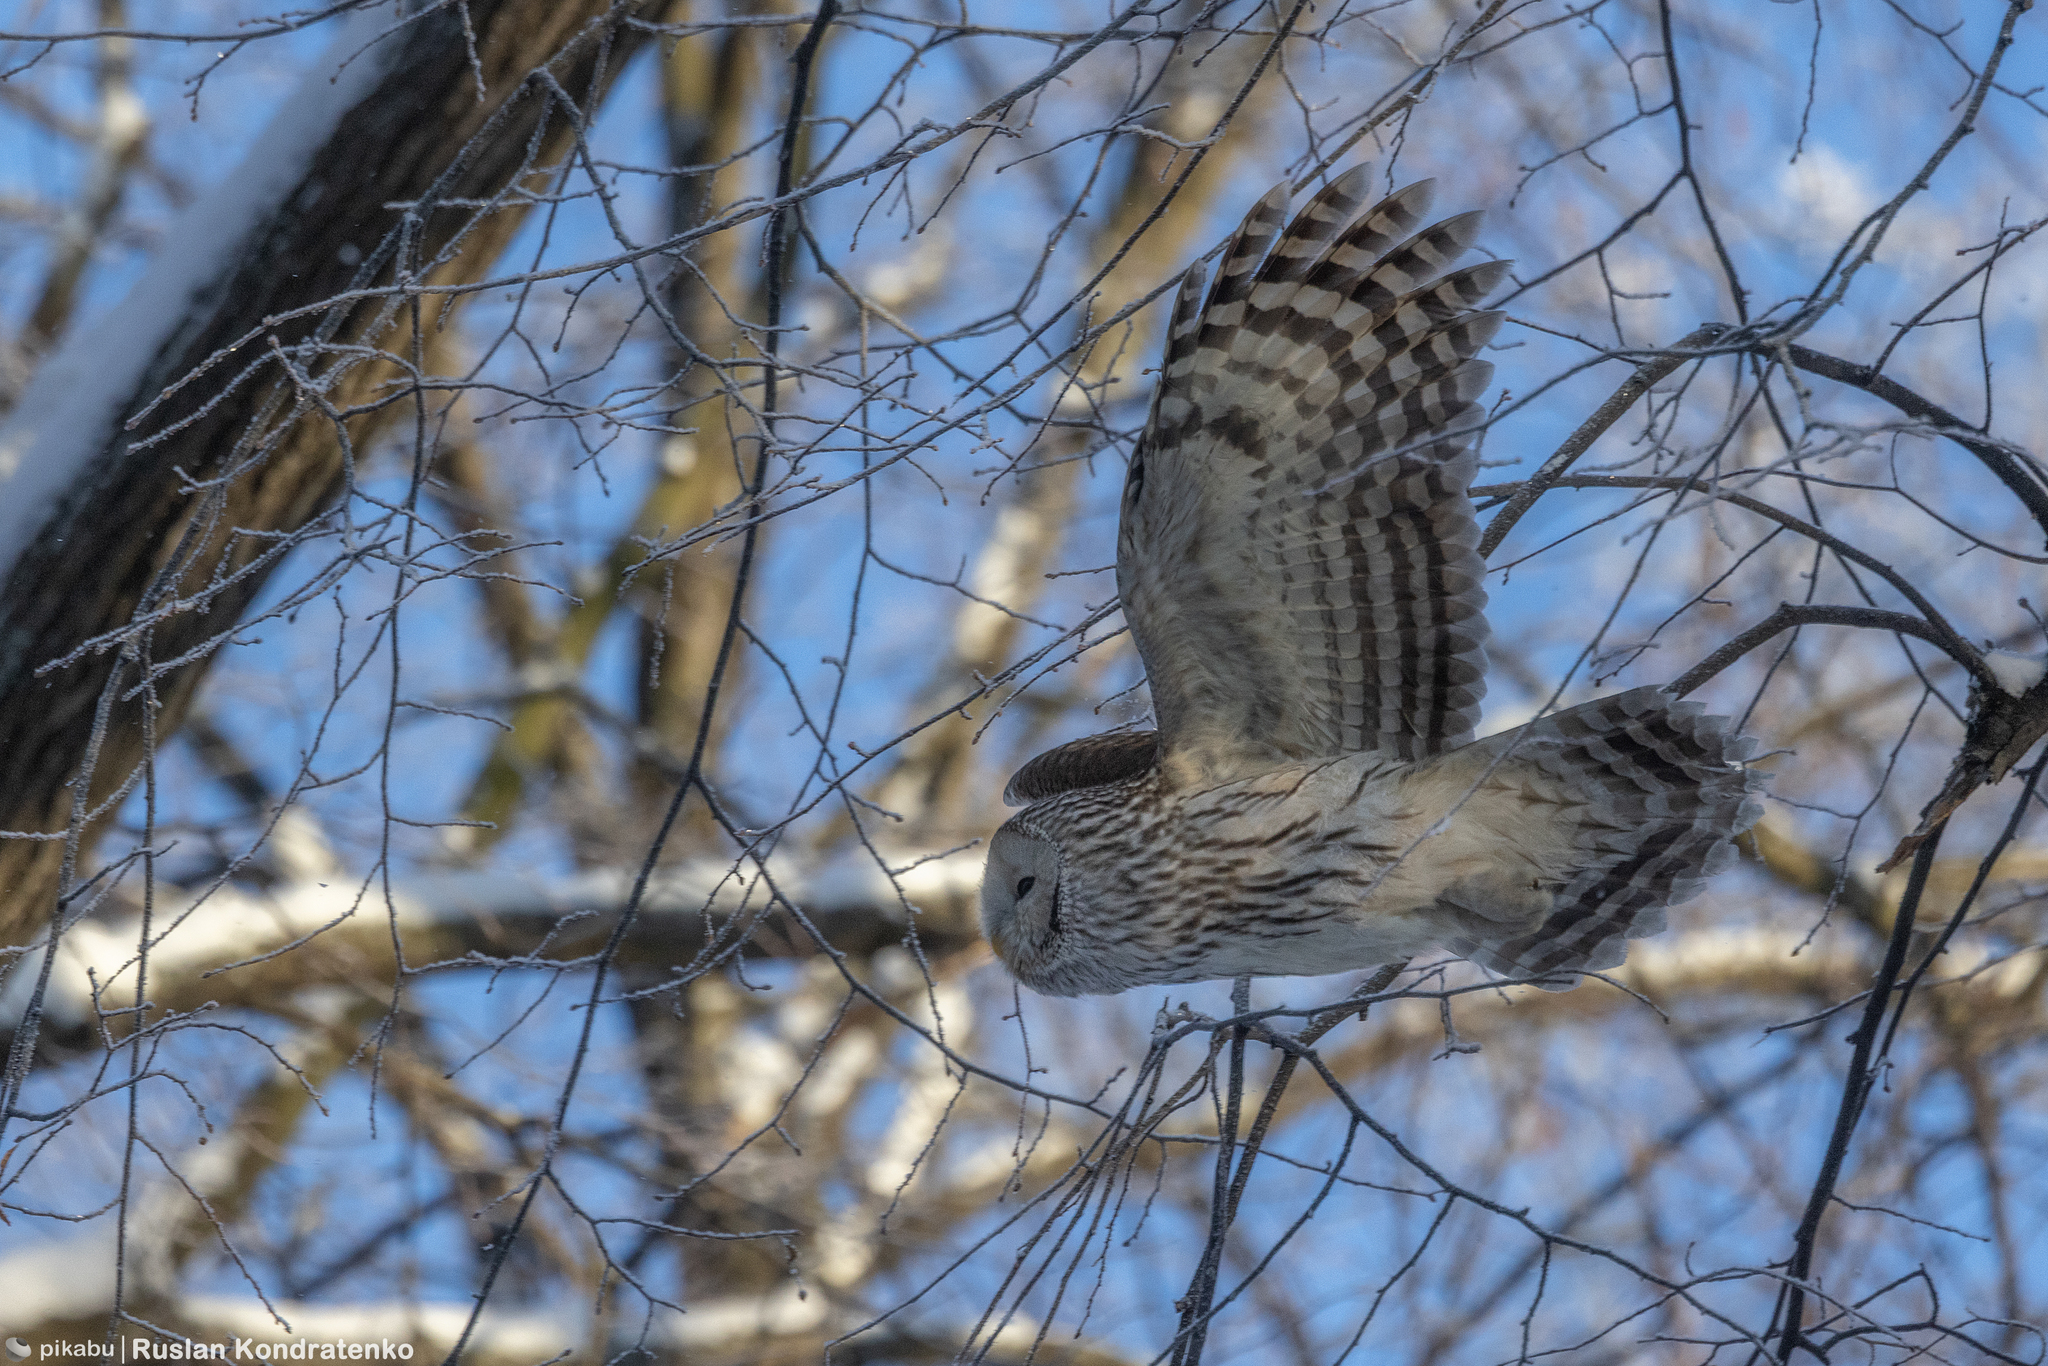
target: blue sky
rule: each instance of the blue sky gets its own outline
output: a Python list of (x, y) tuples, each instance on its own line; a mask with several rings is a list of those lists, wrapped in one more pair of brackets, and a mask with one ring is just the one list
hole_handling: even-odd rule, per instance
[[(1840, 1072), (1835, 1038), (1759, 1035), (1700, 1012), (1668, 1031), (1643, 1014), (1559, 1028), (1541, 1047), (1403, 1065), (1377, 1079), (1372, 1102), (1452, 1169), (1546, 1219), (1607, 1177), (1622, 1154), (1696, 1106), (1707, 1080), (1752, 1076), (1797, 1053), (1790, 1077), (1690, 1146), (1658, 1209), (1608, 1214), (1607, 1235), (1715, 1266), (1782, 1255), (1786, 1193), (1755, 1177), (1758, 1150), (1779, 1152), (1795, 1182), (1812, 1166)], [(1823, 3), (1814, 102), (1806, 104), (1814, 9), (1759, 1), (1686, 12), (1680, 34), (1700, 177), (1757, 309), (1803, 293), (1862, 215), (1904, 186), (1948, 129), (1962, 73), (1885, 5)], [(1438, 210), (1489, 209), (1484, 246), (1529, 280), (1580, 250), (1661, 185), (1674, 166), (1670, 114), (1656, 115), (1516, 185), (1558, 149), (1529, 129), (1538, 114), (1579, 135), (1623, 121), (1632, 104), (1606, 45), (1640, 59), (1658, 44), (1644, 15), (1607, 4), (1601, 30), (1569, 24), (1542, 38), (1550, 59), (1453, 72), (1405, 131), (1391, 179), (1439, 178)], [(996, 513), (986, 470), (1026, 449), (1020, 423), (954, 432), (870, 482), (770, 524), (751, 619), (814, 704), (835, 682), (865, 514), (891, 559), (943, 580), (972, 558)], [(1668, 342), (1731, 308), (1684, 186), (1605, 262), (1617, 299), (1586, 268), (1511, 301), (1496, 385), (1521, 400), (1488, 436), (1489, 481), (1523, 475), (1621, 380), (1619, 361), (1569, 374), (1598, 348)], [(933, 336), (1013, 299), (1049, 228), (1048, 185), (1077, 194), (1094, 146), (1079, 141), (1030, 166), (995, 167), (1100, 123), (1115, 76), (1086, 74), (1036, 105), (1027, 138), (995, 141), (937, 229), (916, 235), (883, 204), (852, 249), (852, 228), (880, 187), (851, 185), (817, 199), (811, 221), (852, 277), (870, 285), (935, 262), (945, 286), (917, 300), (910, 322)], [(2048, 121), (2017, 98), (1999, 94), (1836, 311), (1805, 339), (1818, 349), (1868, 359), (1999, 227), (2048, 215), (2039, 175)], [(279, 787), (290, 780), (331, 691), (339, 612), (358, 641), (391, 592), (388, 572), (366, 567), (337, 594), (226, 654), (208, 685), (211, 709)], [(564, 593), (608, 550), (653, 475), (656, 442), (631, 433), (589, 461), (564, 423), (496, 421), (489, 435), (536, 539), (538, 571)], [(324, 47), (317, 31), (262, 43), (226, 61), (191, 108), (183, 81), (206, 60), (201, 49), (145, 44), (138, 55), (157, 161), (197, 191), (227, 176)], [(1641, 517), (1590, 529), (1489, 582), (1496, 635), (1553, 686), (1591, 639), (1649, 535)], [(1826, 491), (1830, 528), (1883, 551), (1974, 637), (2018, 630), (2034, 568), (1974, 552), (1891, 493)], [(360, 1079), (337, 1082), (265, 1213), (276, 1237), (300, 1189), (332, 1181), (331, 1218), (369, 1226), (403, 1198), (436, 1194), (395, 1114), (371, 1140)], [(838, 742), (884, 743), (947, 638), (957, 594), (872, 570)], [(1287, 1263), (1318, 1332), (1336, 1335), (1421, 1235), (1418, 1201), (1343, 1189)], [(463, 582), (426, 587), (405, 607), (407, 697), (481, 707), (507, 686)], [(2048, 415), (2040, 368), (2041, 247), (2029, 243), (2003, 263), (1985, 307), (1984, 344), (1997, 374), (1996, 432), (2026, 443)], [(2016, 550), (2039, 550), (1963, 453), (1904, 437), (1887, 449), (1815, 453), (1816, 467), (1855, 483), (1895, 475), (1931, 507)], [(793, 804), (815, 749), (759, 659), (724, 761), (734, 798), (770, 819)], [(450, 815), (495, 732), (487, 724), (413, 711), (399, 728), (394, 807), (415, 820)], [(1087, 1090), (1126, 1063), (1158, 1000), (1027, 1005), (1026, 1022), (1061, 1041), (1060, 1080)], [(1619, 681), (1658, 681), (1682, 670), (1708, 641), (1803, 593), (1801, 556), (1774, 547), (1748, 564), (1721, 616), (1695, 612)], [(565, 328), (565, 353), (618, 355), (584, 390), (593, 404), (658, 379), (659, 350), (649, 329), (621, 330), (634, 295), (618, 281), (594, 287)], [(563, 1069), (572, 1016), (552, 1005), (463, 1081), (493, 1103), (538, 1108)], [(1335, 50), (1288, 73), (1325, 128), (1403, 74), (1393, 45), (1359, 24)], [(1890, 371), (1973, 420), (1983, 412), (1977, 330), (1958, 321), (1906, 341)], [(417, 999), (454, 1049), (513, 1016), (539, 987), (465, 972), (429, 981)], [(1213, 243), (1270, 182), (1302, 165), (1301, 116), (1271, 110), (1195, 241)], [(597, 156), (620, 168), (661, 164), (654, 72), (645, 56), (621, 79), (594, 134)], [(0, 111), (0, 193), (61, 202), (81, 175), (77, 152)], [(112, 306), (175, 229), (166, 199), (144, 179), (130, 192), (137, 237), (110, 246), (92, 274), (83, 317)], [(920, 119), (952, 120), (973, 104), (966, 75), (942, 50), (844, 160), (850, 165)], [(1094, 569), (1111, 561), (1123, 451), (1109, 447), (1089, 467), (1059, 568)], [(1091, 1330), (1145, 1340), (1178, 1264), (1148, 1241), (1107, 1295)], [(1980, 1290), (1993, 1274), (1980, 1246), (1916, 1229), (1874, 1242), (1860, 1278), (1874, 1285), (1926, 1257)], [(594, 1133), (630, 1114), (639, 1098), (614, 1009), (572, 1125)], [(342, 771), (378, 745), (389, 696), (374, 670), (340, 702), (316, 767)], [(830, 50), (816, 108), (853, 108), (902, 51), (889, 37), (854, 33)], [(1671, 523), (1657, 564), (1723, 566), (1756, 543), (1759, 527), (1731, 513)], [(312, 802), (349, 860), (362, 861), (385, 833), (373, 779), (321, 792)], [(1559, 492), (1538, 505), (1503, 552), (1517, 557), (1592, 523), (1619, 495)], [(1928, 1162), (1915, 1206), (1975, 1229), (1981, 1182), (1961, 1151)], [(1897, 655), (1828, 637), (1806, 646), (1823, 692), (1900, 672)], [(1868, 795), (1868, 776), (1837, 755), (1780, 779), (1785, 796), (1846, 810)], [(1887, 1143), (1937, 1146), (1963, 1109), (1939, 1084), (1884, 1117)], [(585, 677), (594, 696), (622, 712), (633, 700), (633, 626), (614, 620)], [(168, 810), (185, 821), (224, 819), (232, 807), (176, 746), (164, 758)], [(591, 260), (618, 246), (587, 200), (551, 223), (546, 264)], [(0, 256), (0, 320), (17, 327), (41, 273), (40, 239), (18, 234)], [(1699, 586), (1678, 573), (1641, 582), (1610, 638), (1638, 639)], [(1704, 373), (1672, 443), (1700, 452), (1723, 420), (1730, 362)], [(74, 44), (30, 73), (43, 95), (77, 115), (87, 110), (89, 48)], [(560, 872), (572, 857), (562, 834), (534, 818), (495, 854), (507, 866)], [(643, 243), (662, 232), (657, 181), (624, 168), (614, 182), (627, 230)], [(1055, 579), (1034, 614), (1069, 625), (1114, 590), (1102, 574)], [(1271, 1238), (1316, 1184), (1307, 1173), (1268, 1171), (1253, 1225)], [(1446, 1231), (1474, 1276), (1521, 1253), (1477, 1215)], [(44, 1156), (44, 1190), (101, 1186), (116, 1147)], [(1754, 876), (1712, 904), (1733, 923), (1805, 915)], [(1632, 1304), (1639, 1285), (1600, 1286), (1585, 1266), (1555, 1329)], [(1989, 45), (1990, 7), (1916, 7), (1975, 60)], [(1082, 248), (1069, 242), (1022, 316), (1041, 324), (1084, 278)], [(995, 366), (1022, 336), (1012, 326), (946, 343), (948, 357), (973, 374)], [(184, 1062), (227, 1096), (255, 1064), (202, 1038)], [(2004, 85), (2027, 92), (2048, 72), (2038, 23), (2027, 22), (2004, 68)], [(1881, 419), (1876, 403), (1815, 385), (1815, 432)], [(922, 361), (908, 398), (936, 413), (974, 404), (950, 375)], [(1519, 721), (1544, 699), (1497, 673), (1486, 729)], [(433, 1267), (463, 1244), (459, 1219), (425, 1222), (413, 1252)], [(1325, 1106), (1283, 1135), (1303, 1152), (1326, 1152), (1342, 1124)], [(77, 6), (15, 4), (0, 27), (82, 23)], [(576, 1175), (594, 1201), (630, 1205), (632, 1185), (590, 1163)], [(1727, 469), (1766, 463), (1781, 454), (1754, 425), (1733, 438)], [(375, 1200), (342, 1198), (350, 1165), (366, 1151), (381, 1172)], [(1421, 1292), (1383, 1330), (1395, 1344), (1445, 1303)], [(1631, 416), (1586, 457), (1589, 471), (1630, 459)], [(985, 967), (969, 981), (986, 1014), (1007, 1010), (1007, 979)], [(1401, 1174), (1383, 1147), (1363, 1142), (1352, 1175), (1383, 1182)], [(474, 300), (463, 325), (482, 338), (509, 313), (496, 292)], [(991, 1292), (993, 1255), (946, 1293), (963, 1306)], [(197, 1135), (189, 1112), (167, 1101), (151, 1118), (173, 1142)], [(1111, 423), (1135, 429), (1148, 382), (1134, 373)], [(365, 487), (386, 496), (404, 487), (399, 454), (387, 452)], [(2021, 1115), (2008, 1141), (2015, 1156), (2039, 1155), (2039, 1116)], [(1137, 681), (1129, 655), (1088, 685), (1098, 699)], [(401, 868), (434, 854), (430, 831), (399, 831)], [(179, 26), (221, 25), (239, 7), (179, 6)], [(1665, 99), (1657, 63), (1634, 61), (1644, 107)], [(1553, 1125), (1492, 1168), (1510, 1125)], [(809, 474), (844, 478), (859, 462), (846, 451), (820, 454)], [(813, 279), (792, 304), (798, 319), (829, 322)], [(1012, 1062), (1015, 1036), (984, 1021), (988, 1057)], [(899, 1092), (883, 1086), (862, 1116), (879, 1133)], [(1043, 62), (1041, 48), (990, 43), (991, 61)], [(537, 217), (503, 258), (509, 271), (538, 247)], [(1082, 706), (1062, 716), (1053, 739), (1102, 724)], [(815, 413), (847, 400), (819, 383), (796, 401)], [(1162, 1211), (1152, 1233), (1170, 1248), (1188, 1216)], [(1753, 675), (1731, 675), (1715, 701), (1739, 707)], [(429, 1298), (462, 1298), (459, 1275), (421, 1283)], [(280, 596), (325, 552), (317, 549), (273, 581)], [(1792, 817), (1843, 839), (1843, 823), (1807, 810)], [(1218, 1350), (1256, 1360), (1257, 1343), (1223, 1334)], [(1171, 993), (1220, 1011), (1221, 987)], [(1540, 1063), (1540, 1105), (1512, 1068)], [(934, 203), (937, 171), (918, 168), (919, 204)], [(509, 348), (493, 379), (530, 379)], [(998, 726), (984, 745), (1006, 758), (1013, 730)], [(558, 321), (559, 283), (531, 311)], [(1901, 1073), (1934, 1064), (1909, 1040)], [(902, 412), (876, 415), (885, 430), (919, 426)], [(573, 977), (555, 988), (556, 1003), (587, 992)], [(1821, 596), (1848, 592), (1828, 569)]]

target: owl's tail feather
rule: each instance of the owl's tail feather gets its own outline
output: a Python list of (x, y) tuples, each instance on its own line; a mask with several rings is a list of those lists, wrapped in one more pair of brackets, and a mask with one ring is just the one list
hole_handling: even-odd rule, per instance
[(1732, 839), (1759, 819), (1761, 776), (1738, 766), (1756, 747), (1753, 738), (1730, 733), (1728, 718), (1705, 715), (1699, 703), (1678, 701), (1661, 688), (1642, 687), (1587, 703), (1479, 744), (1509, 753), (1502, 763), (1520, 766), (1546, 794), (1561, 799), (1560, 816), (1570, 827), (1571, 867), (1539, 922), (1493, 927), (1476, 918), (1467, 920), (1470, 933), (1446, 947), (1499, 973), (1543, 979), (1552, 990), (1571, 987), (1580, 973), (1619, 966), (1628, 940), (1661, 932), (1666, 907), (1688, 900), (1738, 856)]

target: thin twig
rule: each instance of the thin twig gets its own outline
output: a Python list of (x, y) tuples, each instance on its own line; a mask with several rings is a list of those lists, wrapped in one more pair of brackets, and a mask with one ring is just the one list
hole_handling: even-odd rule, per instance
[(1850, 1037), (1853, 1050), (1834, 1127), (1795, 1237), (1795, 1251), (1790, 1264), (1778, 1356), (1780, 1363), (1789, 1361), (1793, 1351), (1805, 1342), (1802, 1321), (1807, 1287), (1821, 1226), (1876, 1075), (1871, 1066), (1881, 1027), (1913, 933), (1915, 916), (1945, 824), (1935, 828), (1917, 849), (1908, 882), (1897, 909), (1886, 954), (1877, 973), (1857, 1030)]
[(1710, 346), (1730, 330), (1725, 324), (1709, 323), (1699, 327), (1667, 349), (1640, 363), (1634, 373), (1577, 429), (1511, 497), (1505, 506), (1489, 521), (1478, 547), (1482, 559), (1488, 558), (1527, 511), (1637, 400), (1688, 360), (1703, 358), (1701, 348)]
[(1782, 603), (1769, 617), (1732, 639), (1668, 686), (1674, 695), (1682, 697), (1695, 690), (1750, 651), (1785, 630), (1804, 625), (1836, 625), (1892, 631), (1925, 640), (1946, 652), (1981, 682), (1996, 689), (1997, 681), (1980, 653), (1968, 643), (1918, 617), (1872, 608), (1842, 605)]
[[(2048, 491), (2039, 475), (2020, 460), (2008, 446), (1984, 435), (1947, 410), (1875, 370), (1795, 343), (1781, 347), (1797, 368), (1863, 390), (1934, 428), (1936, 432), (1971, 452), (2022, 502), (2048, 537)], [(1779, 345), (1753, 348), (1755, 354), (1776, 359), (1781, 353)]]

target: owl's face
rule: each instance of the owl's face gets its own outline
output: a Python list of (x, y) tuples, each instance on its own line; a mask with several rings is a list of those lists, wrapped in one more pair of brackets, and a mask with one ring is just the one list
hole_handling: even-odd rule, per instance
[(1001, 827), (991, 840), (981, 893), (983, 929), (997, 953), (1021, 983), (1044, 995), (1063, 996), (1116, 993), (1139, 984), (1192, 978), (1172, 976), (1171, 956), (1160, 952), (1144, 916), (1128, 910), (1143, 903), (1121, 877), (1103, 875), (1101, 843), (1089, 834), (1104, 823), (1088, 798), (1116, 789), (1098, 788), (1089, 793), (1066, 793), (1036, 804)]
[(998, 830), (992, 838), (981, 891), (982, 922), (985, 933), (1001, 958), (1021, 981), (1037, 990), (1047, 991), (1047, 971), (1058, 956), (1062, 934), (1062, 868), (1058, 850), (1050, 841), (1011, 823)]

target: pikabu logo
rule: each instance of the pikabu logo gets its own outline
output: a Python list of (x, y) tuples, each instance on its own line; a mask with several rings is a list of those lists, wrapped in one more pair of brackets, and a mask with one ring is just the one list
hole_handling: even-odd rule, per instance
[(8, 1356), (12, 1359), (18, 1361), (26, 1359), (30, 1355), (31, 1349), (30, 1344), (25, 1340), (17, 1336), (10, 1336), (5, 1340), (5, 1345)]

